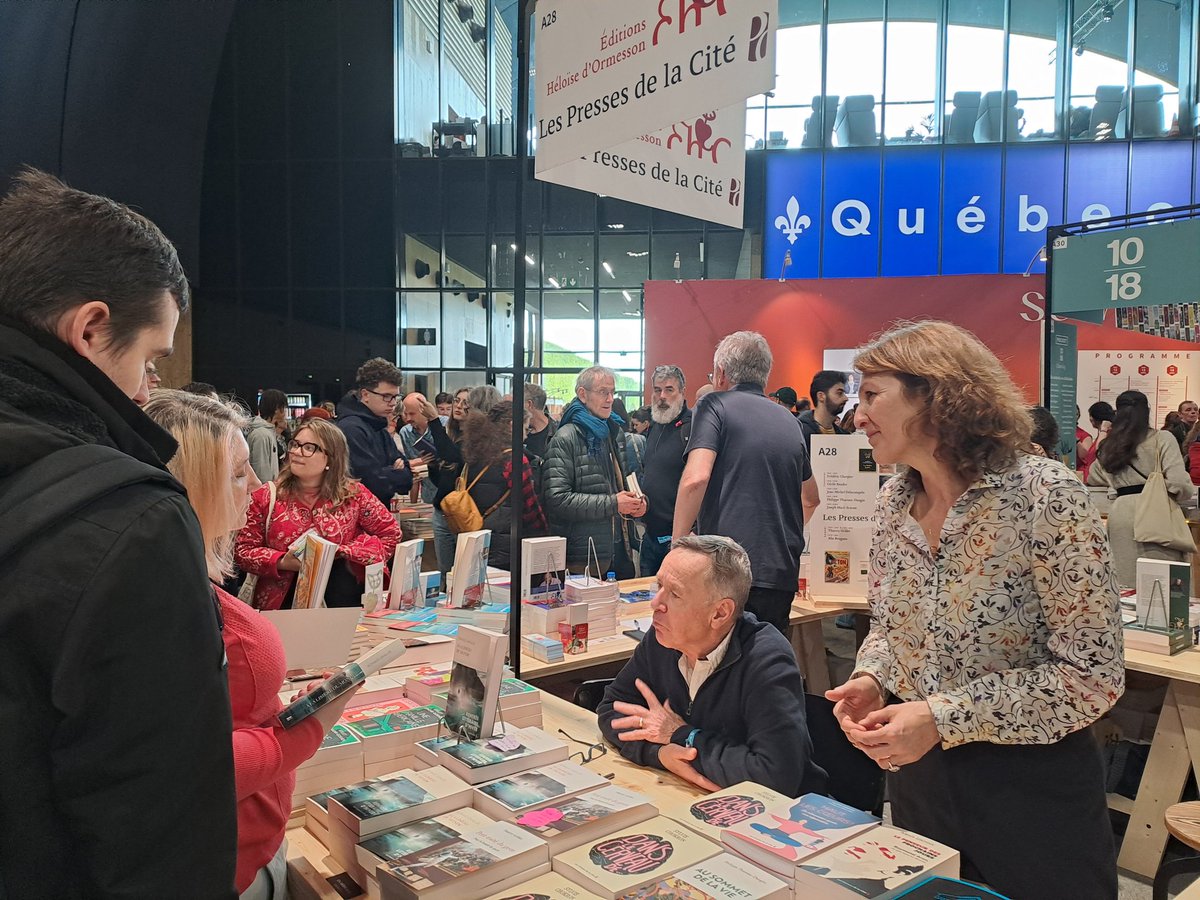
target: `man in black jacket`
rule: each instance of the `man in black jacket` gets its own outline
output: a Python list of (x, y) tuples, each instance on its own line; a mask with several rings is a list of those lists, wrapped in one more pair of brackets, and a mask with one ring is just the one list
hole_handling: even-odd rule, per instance
[(690, 536), (677, 539), (659, 571), (660, 590), (653, 600), (654, 625), (607, 691), (597, 711), (603, 735), (628, 759), (640, 765), (662, 768), (709, 791), (750, 780), (791, 796), (825, 789), (827, 775), (812, 759), (812, 744), (806, 725), (803, 680), (789, 643), (777, 630), (743, 611), (751, 583), (750, 560), (738, 543), (720, 536)]
[(412, 486), (412, 475), (407, 461), (387, 429), (388, 417), (392, 415), (399, 393), (400, 371), (392, 364), (381, 358), (374, 358), (365, 362), (356, 372), (356, 388), (338, 403), (336, 425), (348, 439), (351, 474), (360, 481), (387, 506), (394, 494), (406, 494)]
[(691, 411), (685, 402), (685, 378), (680, 368), (672, 365), (657, 366), (652, 376), (653, 396), (650, 427), (646, 434), (646, 445), (641, 486), (647, 498), (647, 510), (642, 520), (645, 529), (640, 548), (640, 573), (644, 578), (655, 575), (670, 548), (676, 497), (686, 458), (686, 449), (691, 426)]
[(199, 525), (182, 487), (165, 471), (176, 442), (142, 413), (149, 364), (172, 351), (174, 328), (190, 297), (174, 248), (153, 224), (118, 203), (71, 189), (44, 173), (28, 171), (0, 203), (0, 561), (6, 580), (0, 603), (0, 898), (233, 898), (237, 834), (229, 697), (217, 608), (208, 581)]

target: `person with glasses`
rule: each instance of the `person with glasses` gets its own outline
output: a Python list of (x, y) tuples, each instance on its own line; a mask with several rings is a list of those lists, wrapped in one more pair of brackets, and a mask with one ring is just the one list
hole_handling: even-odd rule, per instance
[(239, 532), (235, 544), (235, 560), (243, 570), (258, 577), (251, 605), (263, 611), (291, 607), (300, 561), (287, 550), (295, 540), (310, 530), (339, 546), (325, 593), (326, 607), (358, 606), (362, 597), (365, 565), (390, 562), (402, 532), (391, 513), (363, 484), (351, 478), (348, 466), (349, 446), (336, 425), (317, 418), (305, 421), (288, 445), (288, 462), (273, 489), (265, 484), (254, 493), (246, 524)]
[(551, 534), (567, 537), (567, 567), (578, 574), (588, 567), (589, 547), (593, 545), (601, 579), (612, 569), (620, 579), (634, 576), (629, 519), (644, 515), (647, 507), (644, 497), (627, 489), (626, 480), (628, 472), (623, 419), (614, 413), (615, 373), (610, 368), (595, 366), (581, 371), (576, 382), (576, 398), (565, 407), (558, 429), (548, 447), (543, 469), (543, 489)]
[(386, 506), (396, 494), (406, 495), (412, 487), (413, 477), (407, 461), (388, 431), (388, 420), (400, 395), (401, 371), (383, 358), (374, 358), (365, 362), (356, 372), (356, 388), (345, 396), (337, 408), (336, 426), (342, 431), (349, 446), (350, 473), (358, 479)]

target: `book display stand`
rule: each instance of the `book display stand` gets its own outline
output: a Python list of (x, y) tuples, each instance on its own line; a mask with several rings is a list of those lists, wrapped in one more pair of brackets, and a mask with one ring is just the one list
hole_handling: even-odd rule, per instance
[[(436, 737), (441, 739), (443, 726), (447, 733), (453, 735), (457, 738), (456, 743), (471, 742), (470, 738), (465, 735), (461, 726), (457, 730), (448, 722), (444, 713), (439, 719)], [(501, 727), (502, 735), (507, 729), (504, 720), (502, 706), (497, 698), (496, 705), (496, 721)], [(479, 741), (489, 740), (495, 737), (495, 727), (493, 727), (493, 734), (487, 739), (480, 735)]]

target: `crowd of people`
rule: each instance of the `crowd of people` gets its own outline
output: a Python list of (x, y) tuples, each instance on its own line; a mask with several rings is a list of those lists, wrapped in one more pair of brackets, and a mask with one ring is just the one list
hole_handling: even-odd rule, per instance
[[(281, 897), (285, 891), (283, 839), (296, 767), (314, 751), (342, 708), (336, 703), (291, 732), (276, 723), (284, 664), (279, 634), (257, 611), (289, 606), (299, 565), (288, 547), (311, 528), (338, 546), (326, 602), (357, 605), (365, 565), (389, 561), (401, 534), (388, 505), (397, 493), (431, 503), (438, 563), (452, 568), (454, 533), (441, 501), (464, 490), (494, 535), (492, 563), (504, 565), (515, 490), (525, 533), (564, 535), (568, 568), (658, 575), (653, 627), (600, 705), (602, 731), (628, 757), (709, 789), (749, 778), (790, 793), (826, 787), (806, 724), (803, 682), (786, 638), (808, 518), (821, 501), (807, 451), (812, 434), (864, 433), (878, 464), (900, 467), (877, 497), (868, 583), (871, 623), (850, 679), (826, 695), (849, 743), (887, 772), (894, 822), (962, 850), (964, 873), (1014, 897), (1116, 897), (1115, 861), (1098, 748), (1085, 729), (1122, 695), (1124, 674), (1118, 592), (1134, 559), (1155, 550), (1133, 540), (1129, 505), (1156, 467), (1181, 505), (1192, 497), (1177, 434), (1151, 428), (1145, 395), (1126, 391), (1089, 445), (1086, 479), (1116, 496), (1107, 531), (1080, 478), (1057, 459), (1058, 436), (1043, 434), (1002, 364), (976, 337), (946, 322), (903, 323), (878, 337), (855, 358), (858, 404), (846, 421), (846, 374), (818, 372), (805, 409), (788, 387), (766, 394), (774, 359), (763, 335), (741, 330), (716, 343), (711, 377), (689, 407), (684, 372), (670, 364), (653, 370), (649, 406), (626, 416), (610, 369), (585, 368), (558, 420), (548, 416), (545, 391), (528, 383), (521, 411), (487, 384), (440, 395), (401, 394), (402, 372), (384, 359), (367, 360), (335, 409), (312, 408), (288, 432), (285, 395), (264, 390), (252, 418), (223, 401), (211, 384), (162, 389), (153, 364), (171, 353), (175, 326), (191, 299), (174, 247), (150, 221), (125, 207), (30, 170), (0, 202), (0, 551), (11, 581), (0, 606), (0, 672), (7, 688), (0, 709), (0, 896)], [(524, 448), (509, 443), (516, 415), (526, 422)], [(236, 566), (248, 577), (238, 598), (231, 580)]]

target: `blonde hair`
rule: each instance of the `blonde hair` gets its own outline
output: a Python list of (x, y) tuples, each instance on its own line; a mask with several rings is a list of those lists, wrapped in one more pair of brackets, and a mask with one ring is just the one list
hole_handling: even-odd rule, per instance
[(929, 434), (936, 442), (935, 458), (951, 467), (959, 475), (973, 479), (986, 472), (998, 472), (1010, 466), (1030, 440), (1032, 422), (1024, 400), (1002, 363), (975, 335), (957, 326), (942, 321), (901, 322), (858, 352), (853, 366), (864, 375), (894, 375), (902, 384), (906, 397), (924, 407), (908, 427), (912, 432)]
[[(345, 436), (337, 426), (321, 418), (305, 419), (294, 434), (299, 435), (301, 431), (308, 430), (313, 434), (314, 440), (324, 451), (327, 459), (327, 469), (324, 473), (318, 496), (336, 507), (353, 495), (356, 480), (351, 477), (349, 467), (349, 449)], [(277, 484), (282, 495), (295, 496), (299, 494), (300, 486), (288, 463), (281, 471), (277, 479)]]
[(234, 408), (209, 397), (176, 390), (155, 390), (143, 409), (147, 415), (175, 438), (180, 446), (166, 467), (186, 489), (201, 528), (209, 577), (217, 582), (227, 578), (234, 572), (233, 553), (234, 536), (246, 511), (230, 486), (233, 480), (233, 444), (247, 424), (247, 418)]

